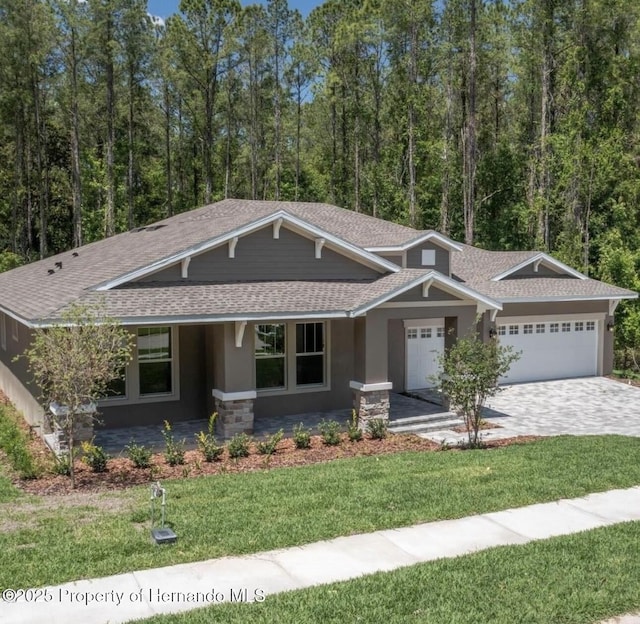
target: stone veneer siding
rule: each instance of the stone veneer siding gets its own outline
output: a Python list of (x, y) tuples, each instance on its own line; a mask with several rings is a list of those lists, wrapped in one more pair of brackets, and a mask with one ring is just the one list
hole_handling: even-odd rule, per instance
[(353, 406), (358, 416), (359, 426), (361, 430), (366, 431), (368, 422), (374, 419), (381, 419), (388, 422), (389, 418), (390, 405), (389, 398), (389, 390), (362, 391), (353, 389)]
[(215, 410), (218, 415), (216, 422), (216, 434), (223, 438), (229, 438), (240, 433), (245, 433), (249, 434), (253, 433), (254, 423), (253, 399), (236, 400), (224, 401), (215, 397)]

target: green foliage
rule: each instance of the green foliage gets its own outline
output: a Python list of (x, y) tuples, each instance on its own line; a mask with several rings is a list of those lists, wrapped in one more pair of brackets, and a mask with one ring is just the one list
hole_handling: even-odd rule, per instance
[(41, 472), (41, 468), (36, 461), (29, 449), (29, 438), (18, 425), (17, 420), (20, 416), (14, 412), (14, 410), (7, 406), (0, 406), (0, 448), (6, 455), (12, 467), (22, 479), (31, 479), (37, 477)]
[(196, 435), (196, 439), (198, 448), (204, 457), (206, 462), (213, 462), (220, 458), (223, 452), (224, 447), (218, 444), (215, 437), (215, 422), (218, 414), (214, 411), (209, 418), (207, 432), (201, 431)]
[(170, 466), (181, 465), (185, 464), (185, 440), (176, 440), (169, 422), (165, 419), (162, 434), (165, 441), (165, 447), (164, 456), (166, 461)]
[(258, 453), (264, 455), (273, 455), (276, 451), (278, 443), (283, 439), (284, 433), (282, 429), (273, 434), (268, 436), (266, 440), (258, 442), (256, 446)]
[(63, 476), (71, 476), (72, 472), (72, 456), (75, 460), (75, 452), (73, 453), (64, 453), (60, 455), (55, 457), (53, 468), (54, 473)]
[(0, 273), (17, 267), (23, 265), (23, 259), (16, 254), (9, 251), (2, 251), (0, 254)]
[(353, 408), (351, 417), (349, 421), (347, 421), (347, 432), (349, 440), (353, 442), (359, 441), (363, 438), (363, 433), (359, 425), (359, 418), (358, 413)]
[(102, 447), (95, 445), (93, 439), (90, 441), (83, 441), (81, 445), (83, 454), (82, 461), (88, 465), (94, 473), (98, 473), (105, 472), (107, 468), (107, 464), (109, 456)]
[(341, 441), (340, 430), (340, 423), (334, 420), (328, 420), (323, 419), (318, 426), (322, 440), (325, 445), (332, 446), (338, 445)]
[(469, 447), (479, 445), (479, 431), (482, 418), (482, 409), (488, 397), (495, 396), (499, 390), (498, 380), (507, 374), (511, 364), (521, 356), (511, 348), (501, 345), (495, 337), (484, 343), (475, 332), (458, 339), (443, 355), (439, 356), (440, 375), (434, 379), (442, 393), (449, 399), (451, 407), (464, 419), (467, 428)]
[(367, 423), (367, 432), (372, 439), (376, 439), (381, 440), (386, 438), (388, 433), (388, 425), (386, 420), (381, 418), (372, 418)]
[(235, 459), (249, 456), (249, 450), (251, 439), (246, 433), (239, 433), (232, 437), (227, 444), (227, 450), (230, 458)]
[(149, 468), (151, 464), (152, 449), (145, 446), (146, 445), (136, 443), (132, 440), (129, 444), (125, 446), (125, 450), (129, 459), (131, 460), (136, 468)]
[(293, 438), (296, 449), (309, 449), (311, 442), (311, 433), (309, 429), (305, 427), (303, 423), (299, 423), (299, 425), (296, 425), (293, 430)]

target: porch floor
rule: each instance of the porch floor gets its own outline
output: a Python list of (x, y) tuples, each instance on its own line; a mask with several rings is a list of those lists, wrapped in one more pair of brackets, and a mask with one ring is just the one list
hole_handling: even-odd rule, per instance
[[(152, 448), (157, 452), (163, 451), (165, 446), (161, 424), (154, 425), (95, 430), (95, 443), (112, 455), (124, 454), (124, 447), (132, 441)], [(286, 437), (290, 437), (295, 426), (302, 422), (314, 432), (318, 433), (318, 425), (323, 419), (336, 420), (345, 426), (351, 415), (351, 408), (321, 412), (310, 412), (285, 416), (260, 418), (255, 418), (253, 438), (259, 439), (283, 429)], [(402, 418), (433, 415), (445, 412), (442, 406), (428, 401), (391, 392), (390, 397), (390, 421)], [(185, 440), (185, 449), (191, 450), (196, 448), (195, 435), (207, 427), (207, 421), (202, 418), (180, 422), (172, 423), (172, 430), (176, 440)]]

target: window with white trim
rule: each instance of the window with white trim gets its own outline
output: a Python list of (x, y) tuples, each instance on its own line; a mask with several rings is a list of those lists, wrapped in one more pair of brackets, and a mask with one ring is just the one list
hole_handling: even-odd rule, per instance
[(524, 324), (523, 329), (523, 334), (533, 334), (533, 324)]
[(431, 338), (432, 336), (432, 329), (430, 328), (421, 328), (420, 333), (420, 337), (424, 339), (427, 338)]
[(570, 332), (571, 330), (571, 323), (569, 322), (563, 322), (562, 325), (562, 331), (563, 333)]
[(576, 332), (581, 331), (579, 332), (584, 331), (584, 322), (580, 321), (579, 322), (575, 322), (575, 330)]
[(173, 364), (172, 341), (172, 327), (142, 327), (137, 330), (137, 356), (139, 380), (139, 396), (170, 394), (173, 392)]
[(559, 333), (559, 323), (550, 323), (549, 326), (549, 332), (552, 333)]
[(255, 326), (255, 356), (256, 378), (256, 389), (265, 389), (284, 388), (286, 384), (286, 327), (284, 323), (278, 324), (261, 324)]
[[(256, 324), (254, 334), (255, 371), (256, 391), (292, 391), (327, 385), (327, 365), (326, 336), (327, 328), (325, 322), (297, 322), (291, 321), (287, 323)], [(418, 329), (407, 329), (407, 338), (418, 338)]]
[(324, 322), (307, 322), (303, 323), (296, 323), (296, 386), (324, 385), (325, 377), (325, 355)]
[(0, 345), (5, 352), (7, 347), (6, 342), (6, 316), (4, 313), (0, 313)]
[(504, 325), (499, 325), (497, 329), (497, 332), (499, 336), (507, 335), (506, 334), (506, 326)]
[(518, 335), (519, 333), (519, 326), (517, 325), (509, 325), (509, 335)]
[(539, 323), (537, 324), (536, 325), (536, 334), (544, 334), (546, 330), (546, 327), (544, 323)]
[(595, 321), (587, 321), (586, 324), (586, 331), (595, 331)]
[(418, 332), (417, 328), (411, 328), (407, 330), (407, 338), (410, 339), (417, 339), (418, 337)]

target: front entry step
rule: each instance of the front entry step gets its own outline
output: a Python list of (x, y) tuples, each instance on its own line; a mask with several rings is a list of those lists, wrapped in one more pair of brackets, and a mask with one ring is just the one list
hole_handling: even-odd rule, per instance
[(464, 424), (463, 419), (451, 412), (441, 412), (443, 413), (394, 419), (389, 422), (388, 429), (390, 433), (425, 433), (442, 430), (450, 429)]

